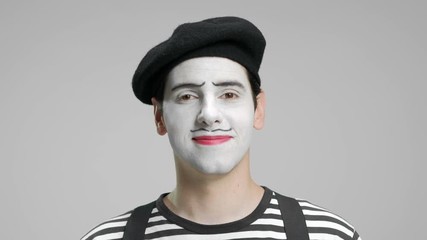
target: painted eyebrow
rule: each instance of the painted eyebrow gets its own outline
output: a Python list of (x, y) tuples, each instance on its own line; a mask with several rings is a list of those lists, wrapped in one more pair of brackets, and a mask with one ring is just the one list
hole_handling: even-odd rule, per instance
[(212, 82), (212, 83), (214, 86), (225, 87), (232, 86), (236, 86), (242, 89), (246, 89), (245, 88), (240, 82), (234, 81), (226, 81), (224, 82), (216, 83)]
[(175, 86), (170, 90), (173, 91), (174, 91), (181, 88), (199, 88), (201, 87), (206, 83), (204, 82), (201, 84), (185, 83), (179, 84)]

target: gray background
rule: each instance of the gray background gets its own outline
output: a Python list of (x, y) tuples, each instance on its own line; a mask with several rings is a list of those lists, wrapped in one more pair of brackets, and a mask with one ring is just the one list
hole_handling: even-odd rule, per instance
[(422, 1), (206, 1), (202, 4), (197, 1), (71, 1), (66, 3), (58, 1), (2, 1), (0, 5), (0, 101), (0, 170), (1, 202), (0, 207), (1, 239), (78, 239), (101, 221), (157, 198), (160, 193), (170, 191), (174, 186), (174, 170), (167, 138), (158, 136), (155, 131), (151, 108), (138, 102), (131, 91), (130, 80), (139, 61), (148, 49), (168, 37), (177, 24), (222, 15), (237, 15), (253, 21), (264, 32), (268, 43), (260, 73), (267, 96), (267, 120), (265, 129), (256, 133), (252, 150), (253, 177), (261, 184), (287, 195), (308, 199), (341, 215), (355, 226), (364, 239), (424, 239), (426, 207), (426, 126), (426, 41), (426, 4)]

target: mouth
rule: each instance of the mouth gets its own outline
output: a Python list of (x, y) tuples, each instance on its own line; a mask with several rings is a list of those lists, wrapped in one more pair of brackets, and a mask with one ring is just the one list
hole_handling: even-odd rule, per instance
[(198, 144), (203, 145), (216, 145), (221, 144), (230, 140), (231, 138), (232, 140), (232, 136), (226, 135), (219, 135), (217, 136), (201, 136), (192, 138), (192, 140)]

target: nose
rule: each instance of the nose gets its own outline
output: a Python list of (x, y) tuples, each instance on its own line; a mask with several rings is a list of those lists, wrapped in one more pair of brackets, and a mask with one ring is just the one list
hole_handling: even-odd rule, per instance
[(206, 99), (202, 102), (199, 114), (198, 113), (197, 119), (198, 123), (199, 123), (204, 126), (210, 126), (219, 125), (222, 121), (222, 116), (220, 110), (216, 104), (215, 101)]

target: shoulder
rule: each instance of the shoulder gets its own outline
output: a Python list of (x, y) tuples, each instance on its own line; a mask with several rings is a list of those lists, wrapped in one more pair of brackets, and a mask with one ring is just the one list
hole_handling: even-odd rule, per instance
[(125, 227), (128, 220), (133, 210), (112, 218), (100, 224), (92, 229), (81, 238), (80, 240), (86, 240), (109, 239), (122, 239)]
[(338, 236), (340, 239), (351, 240), (361, 240), (361, 239), (353, 226), (342, 217), (324, 208), (314, 204), (306, 200), (302, 199), (296, 199), (301, 207), (303, 214), (305, 218), (309, 234), (311, 239), (334, 239)]

